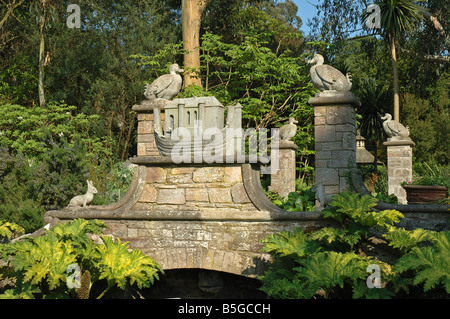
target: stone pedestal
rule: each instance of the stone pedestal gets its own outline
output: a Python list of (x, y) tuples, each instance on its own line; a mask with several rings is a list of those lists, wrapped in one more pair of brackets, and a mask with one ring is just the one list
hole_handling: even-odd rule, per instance
[(399, 203), (403, 204), (407, 204), (407, 198), (406, 191), (400, 185), (401, 183), (412, 179), (412, 148), (415, 144), (410, 138), (399, 140), (389, 140), (383, 144), (387, 147), (388, 184), (388, 194), (394, 194), (398, 199)]
[(268, 189), (273, 192), (278, 193), (281, 197), (286, 198), (290, 192), (295, 192), (296, 188), (296, 168), (295, 151), (298, 147), (291, 141), (280, 141), (278, 148), (272, 148), (271, 153), (272, 161), (277, 161), (278, 165), (278, 170), (271, 174), (271, 184)]
[[(137, 156), (160, 156), (160, 153), (157, 148), (154, 135), (154, 124), (155, 120), (159, 120), (161, 123), (161, 127), (164, 127), (164, 107), (171, 101), (160, 99), (154, 100), (147, 100), (143, 101), (140, 105), (133, 106), (132, 110), (138, 112), (138, 126), (137, 149)], [(160, 119), (154, 119), (154, 109), (158, 109), (161, 111), (155, 113), (160, 115)]]
[(321, 206), (325, 206), (332, 196), (348, 189), (346, 175), (351, 169), (356, 167), (356, 133), (355, 108), (361, 104), (351, 92), (329, 91), (323, 91), (308, 101), (314, 106), (315, 120), (315, 179), (316, 193)]

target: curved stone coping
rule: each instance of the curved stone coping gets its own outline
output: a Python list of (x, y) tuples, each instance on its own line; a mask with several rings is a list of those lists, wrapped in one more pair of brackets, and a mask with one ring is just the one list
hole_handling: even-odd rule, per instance
[[(310, 221), (323, 221), (324, 219), (319, 212), (288, 212), (274, 205), (266, 196), (260, 182), (260, 165), (256, 164), (242, 164), (242, 174), (243, 184), (249, 198), (259, 211), (226, 212), (208, 211), (160, 211), (138, 210), (133, 209), (134, 204), (138, 201), (144, 189), (146, 182), (146, 165), (139, 165), (133, 175), (133, 179), (126, 195), (118, 202), (114, 204), (105, 206), (90, 206), (86, 208), (55, 210), (46, 212), (44, 216), (45, 223), (51, 223), (56, 219), (69, 220), (78, 218), (91, 219), (120, 220), (172, 220), (187, 221), (191, 220), (204, 221)], [(154, 164), (161, 165), (161, 159), (155, 158)], [(174, 164), (171, 162), (165, 162), (165, 164)]]
[[(392, 204), (381, 201), (378, 201), (376, 208), (382, 210), (396, 210), (405, 213), (450, 213), (450, 205), (436, 204), (412, 204), (408, 205), (400, 204)], [(354, 187), (357, 192), (363, 195), (372, 195), (365, 186), (360, 173), (359, 169), (353, 169), (352, 174), (352, 178)]]

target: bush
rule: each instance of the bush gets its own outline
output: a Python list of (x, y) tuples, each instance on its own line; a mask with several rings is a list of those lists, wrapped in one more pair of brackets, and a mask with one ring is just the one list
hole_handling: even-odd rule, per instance
[[(264, 241), (263, 251), (269, 252), (274, 258), (267, 272), (260, 278), (263, 284), (261, 289), (271, 297), (284, 298), (389, 298), (411, 292), (412, 287), (421, 289), (427, 293), (450, 293), (450, 232), (437, 232), (421, 229), (409, 231), (395, 226), (403, 216), (400, 212), (394, 210), (372, 211), (378, 200), (371, 196), (354, 194), (347, 192), (335, 196), (329, 207), (322, 212), (324, 217), (334, 219), (340, 227), (325, 227), (307, 234), (300, 227), (291, 232), (286, 231), (268, 236)], [(402, 256), (394, 262), (395, 256), (381, 260), (382, 255), (376, 253), (376, 243), (387, 239), (388, 244)], [(369, 271), (378, 267), (382, 281), (377, 289), (370, 288), (368, 284)], [(384, 239), (376, 238), (375, 233), (380, 234)]]
[[(124, 290), (127, 286), (140, 288), (149, 287), (159, 278), (159, 274), (162, 270), (155, 260), (137, 250), (129, 251), (128, 243), (121, 243), (119, 239), (114, 240), (109, 237), (102, 237), (103, 244), (96, 244), (87, 234), (100, 235), (105, 227), (104, 223), (96, 220), (88, 221), (81, 219), (77, 219), (70, 222), (60, 224), (47, 231), (45, 235), (34, 238), (29, 237), (17, 242), (6, 244), (0, 244), (0, 256), (7, 265), (0, 268), (0, 278), (9, 280), (10, 285), (0, 292), (0, 299), (23, 299), (46, 298), (56, 299), (67, 298), (102, 298), (114, 287)], [(11, 226), (0, 223), (0, 234), (10, 234)]]

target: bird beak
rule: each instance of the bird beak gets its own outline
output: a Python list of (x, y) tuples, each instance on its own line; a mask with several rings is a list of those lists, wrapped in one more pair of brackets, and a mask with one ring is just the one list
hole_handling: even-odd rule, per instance
[(178, 72), (183, 73), (184, 71), (184, 69), (178, 69)]

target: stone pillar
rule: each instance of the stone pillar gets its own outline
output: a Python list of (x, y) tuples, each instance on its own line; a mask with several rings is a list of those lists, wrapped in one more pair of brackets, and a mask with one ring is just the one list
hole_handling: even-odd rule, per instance
[(159, 117), (154, 117), (154, 109), (160, 109), (160, 115), (161, 127), (164, 128), (164, 112), (163, 112), (165, 105), (171, 101), (160, 99), (154, 100), (145, 100), (139, 105), (133, 106), (132, 110), (138, 112), (138, 126), (137, 149), (137, 156), (161, 156), (157, 148), (154, 136), (154, 120)]
[(332, 196), (348, 189), (346, 176), (349, 170), (356, 167), (356, 134), (355, 107), (361, 104), (350, 91), (323, 91), (308, 101), (314, 106), (315, 122), (315, 178), (316, 196), (319, 202), (320, 206), (325, 206), (329, 201)]
[(268, 189), (273, 192), (278, 193), (281, 197), (286, 198), (290, 192), (295, 192), (296, 188), (296, 166), (295, 151), (298, 147), (291, 141), (280, 141), (278, 148), (273, 148), (271, 151), (271, 158), (276, 161), (278, 161), (278, 171), (271, 173), (271, 184)]
[(404, 181), (412, 180), (412, 148), (415, 144), (411, 139), (407, 138), (406, 139), (394, 140), (389, 140), (383, 144), (387, 147), (388, 184), (388, 194), (394, 194), (398, 199), (399, 203), (403, 204), (407, 204), (406, 191), (399, 185)]

